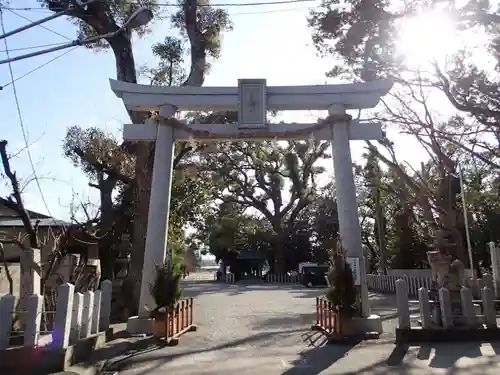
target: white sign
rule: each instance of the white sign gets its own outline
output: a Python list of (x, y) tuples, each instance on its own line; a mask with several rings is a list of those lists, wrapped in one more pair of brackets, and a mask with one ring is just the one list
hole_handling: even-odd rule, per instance
[(360, 269), (359, 262), (359, 258), (357, 257), (347, 257), (346, 260), (347, 262), (350, 266), (353, 273), (354, 279), (354, 285), (358, 286), (361, 285)]
[(238, 116), (239, 128), (267, 128), (266, 119), (266, 79), (239, 79), (239, 105)]

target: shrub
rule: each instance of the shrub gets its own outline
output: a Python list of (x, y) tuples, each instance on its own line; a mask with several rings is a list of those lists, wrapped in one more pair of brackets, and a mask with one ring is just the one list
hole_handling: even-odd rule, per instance
[(328, 275), (328, 279), (331, 286), (326, 293), (326, 297), (329, 301), (333, 309), (344, 316), (350, 317), (354, 316), (357, 311), (357, 291), (354, 285), (354, 276), (351, 268), (341, 253), (334, 256), (334, 266)]
[(150, 292), (155, 302), (156, 306), (154, 310), (150, 313), (154, 317), (158, 317), (170, 311), (172, 311), (182, 295), (180, 285), (182, 275), (180, 271), (177, 267), (173, 267), (167, 263), (156, 265), (155, 270), (156, 274), (155, 281), (150, 284)]

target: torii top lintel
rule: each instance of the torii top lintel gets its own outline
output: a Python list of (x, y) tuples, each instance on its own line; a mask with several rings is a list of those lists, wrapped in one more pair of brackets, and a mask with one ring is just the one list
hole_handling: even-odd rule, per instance
[(131, 83), (110, 79), (111, 90), (122, 100), (126, 108), (132, 111), (158, 111), (162, 106), (169, 105), (173, 106), (180, 110), (238, 110), (240, 106), (242, 87), (246, 82), (254, 86), (261, 84), (261, 97), (265, 101), (264, 105), (267, 110), (325, 110), (334, 105), (342, 105), (346, 109), (363, 109), (375, 107), (383, 96), (389, 92), (393, 84), (393, 80), (381, 80), (369, 82), (342, 84), (299, 86), (266, 86), (265, 80), (240, 80), (240, 85), (233, 87), (194, 87), (188, 86), (180, 87), (154, 86)]

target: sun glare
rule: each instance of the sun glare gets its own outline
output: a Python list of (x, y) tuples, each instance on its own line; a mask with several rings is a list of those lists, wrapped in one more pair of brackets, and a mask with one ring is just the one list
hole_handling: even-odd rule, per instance
[(399, 35), (397, 45), (399, 53), (404, 57), (407, 64), (412, 67), (420, 66), (428, 64), (435, 60), (441, 62), (448, 56), (458, 49), (460, 45), (460, 39), (452, 21), (447, 15), (442, 12), (435, 11), (433, 12), (420, 14), (404, 21), (399, 28)]

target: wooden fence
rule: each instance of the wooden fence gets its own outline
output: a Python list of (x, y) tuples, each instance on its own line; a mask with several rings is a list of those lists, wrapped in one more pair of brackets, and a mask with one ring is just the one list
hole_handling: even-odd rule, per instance
[(196, 330), (196, 327), (193, 323), (194, 302), (193, 298), (181, 299), (172, 313), (167, 314), (167, 318), (165, 321), (165, 339), (168, 345), (178, 345), (178, 338), (186, 332)]
[(341, 326), (341, 321), (338, 314), (332, 307), (330, 302), (324, 297), (316, 297), (316, 322), (312, 329), (321, 331), (331, 337), (342, 337)]

